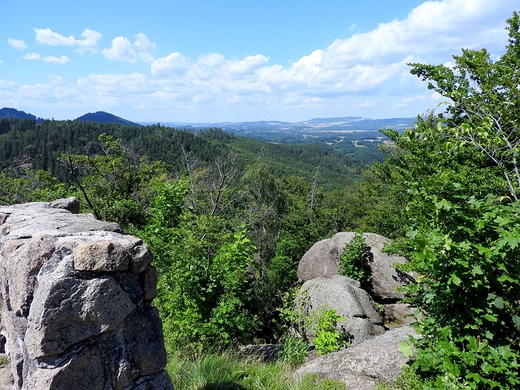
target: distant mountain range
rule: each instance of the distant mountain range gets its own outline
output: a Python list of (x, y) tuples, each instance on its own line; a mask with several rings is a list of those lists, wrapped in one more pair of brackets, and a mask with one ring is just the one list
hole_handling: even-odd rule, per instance
[[(215, 127), (234, 133), (250, 134), (258, 131), (265, 132), (309, 133), (321, 133), (368, 131), (377, 131), (383, 128), (393, 128), (397, 130), (403, 130), (414, 126), (416, 118), (401, 118), (373, 119), (361, 117), (339, 117), (335, 118), (316, 118), (305, 121), (297, 122), (265, 121), (243, 122), (226, 122), (204, 123), (169, 122), (160, 124), (177, 128), (188, 128), (199, 129)], [(140, 122), (140, 124), (147, 125), (152, 124), (151, 122)]]
[[(373, 119), (361, 117), (338, 117), (336, 118), (316, 118), (305, 121), (297, 122), (265, 121), (243, 122), (188, 123), (186, 122), (162, 122), (161, 125), (177, 128), (189, 129), (220, 128), (229, 132), (247, 135), (258, 132), (269, 133), (341, 133), (371, 131), (375, 131), (385, 128), (392, 128), (398, 130), (403, 130), (414, 126), (416, 118), (399, 118)], [(156, 124), (158, 122), (144, 122), (136, 123), (106, 112), (100, 111), (93, 113), (88, 113), (74, 120), (101, 123), (116, 123), (129, 126), (135, 126)], [(0, 118), (26, 118), (41, 121), (41, 118), (37, 118), (33, 115), (11, 108), (2, 108), (0, 111)]]
[[(102, 111), (97, 112), (84, 114), (74, 120), (87, 122), (106, 123), (115, 123), (124, 125), (129, 126), (142, 126), (136, 123), (106, 112)], [(42, 118), (38, 118), (31, 114), (13, 108), (9, 108), (5, 107), (5, 108), (0, 109), (0, 118), (30, 119), (40, 122), (44, 119)]]

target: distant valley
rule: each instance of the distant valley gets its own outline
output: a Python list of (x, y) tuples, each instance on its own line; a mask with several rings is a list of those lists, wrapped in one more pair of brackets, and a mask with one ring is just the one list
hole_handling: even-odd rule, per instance
[[(284, 138), (288, 137), (293, 139), (299, 137), (307, 138), (310, 137), (322, 137), (328, 135), (350, 134), (349, 138), (361, 139), (367, 137), (371, 138), (381, 136), (379, 130), (385, 128), (390, 128), (403, 131), (407, 128), (413, 127), (416, 118), (401, 118), (373, 119), (361, 117), (338, 117), (334, 118), (316, 118), (305, 121), (297, 122), (267, 121), (237, 122), (196, 123), (174, 122), (160, 123), (163, 125), (179, 128), (195, 129), (212, 128), (220, 128), (231, 133), (248, 137), (264, 139), (269, 139)], [(145, 122), (141, 122), (142, 125), (148, 125), (153, 123)]]
[[(176, 128), (196, 131), (211, 128), (219, 128), (236, 135), (269, 141), (285, 143), (306, 142), (318, 139), (335, 139), (339, 137), (354, 140), (375, 140), (385, 138), (378, 130), (385, 128), (391, 128), (402, 132), (407, 128), (413, 127), (416, 118), (398, 118), (376, 119), (348, 116), (350, 117), (322, 118), (316, 118), (299, 122), (265, 121), (193, 123), (185, 122), (161, 122), (160, 125)], [(129, 126), (144, 126), (157, 124), (157, 122), (142, 122), (136, 123), (106, 112), (100, 111), (93, 113), (88, 113), (73, 120), (102, 123), (114, 123)], [(0, 118), (7, 118), (32, 119), (38, 121), (44, 120), (31, 114), (11, 108), (1, 108), (0, 113)]]

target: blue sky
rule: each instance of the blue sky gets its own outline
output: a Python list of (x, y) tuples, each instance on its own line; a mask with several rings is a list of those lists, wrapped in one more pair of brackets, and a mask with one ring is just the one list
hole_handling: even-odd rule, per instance
[(496, 59), (502, 54), (507, 43), (506, 21), (520, 6), (517, 0), (445, 0), (431, 1), (409, 0), (297, 0), (146, 0), (66, 0), (0, 0), (0, 107), (13, 107), (44, 118), (73, 119), (87, 112), (106, 111), (133, 121), (166, 122), (206, 122), (267, 120), (298, 121), (319, 117), (362, 116), (371, 118), (412, 117), (436, 107), (442, 100), (409, 72), (408, 62), (448, 64), (461, 48), (487, 48)]

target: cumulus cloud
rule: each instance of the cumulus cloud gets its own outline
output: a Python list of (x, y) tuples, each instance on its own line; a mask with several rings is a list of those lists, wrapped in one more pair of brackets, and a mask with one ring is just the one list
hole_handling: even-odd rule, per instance
[(412, 54), (417, 57), (442, 58), (458, 52), (462, 47), (471, 48), (486, 47), (492, 51), (497, 50), (502, 50), (503, 44), (497, 47), (497, 42), (505, 42), (505, 19), (511, 15), (508, 9), (514, 9), (515, 0), (505, 0), (501, 2), (492, 2), (488, 0), (445, 0), (443, 1), (428, 1), (420, 5), (411, 11), (405, 20), (394, 20), (390, 22), (381, 24), (375, 29), (369, 32), (355, 34), (349, 38), (336, 40), (323, 53), (323, 65), (331, 67), (349, 66), (354, 63), (379, 61), (386, 63), (395, 62), (404, 57)]
[(151, 73), (154, 77), (163, 78), (169, 78), (181, 76), (187, 72), (192, 65), (189, 59), (177, 52), (176, 52), (168, 55), (168, 56), (159, 58), (151, 63)]
[[(155, 88), (155, 92), (148, 95), (154, 107), (164, 105), (187, 110), (228, 104), (232, 107), (250, 107), (250, 111), (267, 110), (299, 110), (305, 114), (309, 109), (318, 110), (344, 112), (345, 107), (354, 108), (358, 112), (377, 112), (381, 115), (415, 115), (435, 106), (435, 99), (424, 96), (426, 86), (409, 72), (408, 62), (446, 63), (463, 47), (474, 48), (487, 47), (499, 54), (506, 42), (505, 21), (510, 15), (509, 10), (503, 8), (503, 4), (491, 3), (487, 0), (446, 0), (442, 1), (428, 1), (413, 9), (405, 19), (382, 23), (370, 32), (354, 32), (349, 38), (335, 40), (327, 47), (313, 51), (287, 66), (270, 63), (269, 57), (262, 54), (249, 55), (241, 58), (228, 58), (219, 53), (211, 53), (192, 59), (179, 52), (173, 52), (150, 62), (151, 78), (146, 80), (148, 88)], [(514, 9), (514, 0), (504, 0), (510, 9)], [(137, 57), (135, 42), (133, 48)]]
[(144, 33), (138, 33), (135, 37), (134, 47), (142, 60), (148, 62), (153, 62), (154, 58), (151, 53), (152, 51), (156, 49), (156, 44), (149, 40)]
[(96, 51), (97, 45), (102, 35), (102, 34), (94, 30), (86, 29), (80, 34), (83, 39), (77, 39), (73, 36), (64, 36), (58, 33), (54, 32), (49, 28), (41, 29), (37, 28), (33, 28), (36, 34), (36, 42), (40, 44), (55, 46), (67, 46), (76, 47), (79, 52), (92, 51), (92, 52)]
[(8, 38), (8, 44), (12, 47), (19, 50), (24, 50), (28, 48), (28, 47), (24, 40)]
[(156, 47), (156, 44), (152, 42), (142, 33), (135, 34), (135, 40), (133, 45), (127, 37), (120, 36), (113, 39), (110, 48), (106, 48), (102, 50), (103, 55), (109, 60), (114, 61), (119, 61), (131, 63), (135, 63), (139, 59), (150, 63), (154, 61), (154, 59), (151, 53)]
[[(177, 52), (158, 58), (151, 63), (151, 75), (160, 80), (204, 92), (233, 94), (233, 98), (255, 94), (264, 94), (263, 101), (272, 101), (272, 94), (294, 94), (301, 97), (301, 101), (310, 98), (322, 97), (327, 100), (341, 95), (350, 96), (358, 94), (363, 97), (354, 106), (367, 107), (366, 102), (370, 100), (372, 106), (377, 105), (373, 99), (366, 99), (364, 94), (371, 95), (377, 92), (398, 95), (410, 92), (410, 87), (415, 85), (406, 63), (413, 62), (446, 62), (463, 47), (474, 48), (484, 46), (486, 42), (493, 48), (498, 48), (496, 42), (506, 42), (505, 19), (510, 16), (503, 8), (503, 4), (484, 0), (446, 0), (442, 1), (428, 1), (413, 9), (405, 19), (382, 23), (372, 31), (356, 33), (345, 39), (337, 39), (325, 48), (316, 50), (285, 67), (277, 64), (270, 65), (268, 57), (261, 54), (253, 55), (238, 59), (228, 59), (218, 53), (205, 54), (194, 61)], [(513, 10), (514, 0), (505, 0)]]
[(22, 101), (25, 101), (33, 99), (40, 100), (47, 102), (51, 102), (51, 104), (56, 104), (56, 99), (68, 99), (75, 95), (74, 89), (66, 83), (64, 79), (57, 75), (49, 75), (47, 82), (21, 85), (17, 91), (17, 98)]
[(122, 74), (91, 74), (85, 77), (78, 78), (77, 84), (78, 88), (84, 90), (93, 90), (102, 95), (113, 94), (118, 94), (132, 92), (138, 92), (143, 90), (143, 86), (147, 85), (148, 81), (145, 75), (136, 72), (128, 75)]
[(124, 62), (135, 63), (137, 59), (137, 54), (134, 50), (129, 40), (125, 37), (120, 36), (113, 39), (111, 47), (102, 50), (103, 55), (109, 60), (114, 61), (120, 61)]
[(189, 83), (199, 84), (211, 80), (214, 82), (221, 80), (226, 82), (231, 81), (237, 82), (238, 79), (245, 79), (255, 75), (255, 72), (268, 64), (269, 58), (260, 54), (247, 56), (242, 59), (227, 59), (221, 54), (217, 53), (213, 53), (199, 57), (197, 61), (193, 61), (178, 52), (174, 52), (165, 57), (158, 58), (151, 63), (151, 72), (152, 76), (162, 79), (169, 79), (178, 81), (181, 76)]

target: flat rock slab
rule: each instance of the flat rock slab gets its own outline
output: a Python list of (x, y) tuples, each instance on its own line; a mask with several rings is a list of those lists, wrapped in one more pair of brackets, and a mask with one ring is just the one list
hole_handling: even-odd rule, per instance
[(317, 357), (303, 364), (294, 374), (296, 378), (300, 379), (307, 374), (316, 374), (320, 377), (337, 380), (343, 382), (349, 390), (373, 390), (381, 383), (394, 383), (401, 372), (408, 359), (399, 351), (400, 342), (409, 340), (409, 335), (416, 335), (411, 327), (401, 327), (386, 332), (380, 335), (367, 340), (355, 346), (327, 355)]

